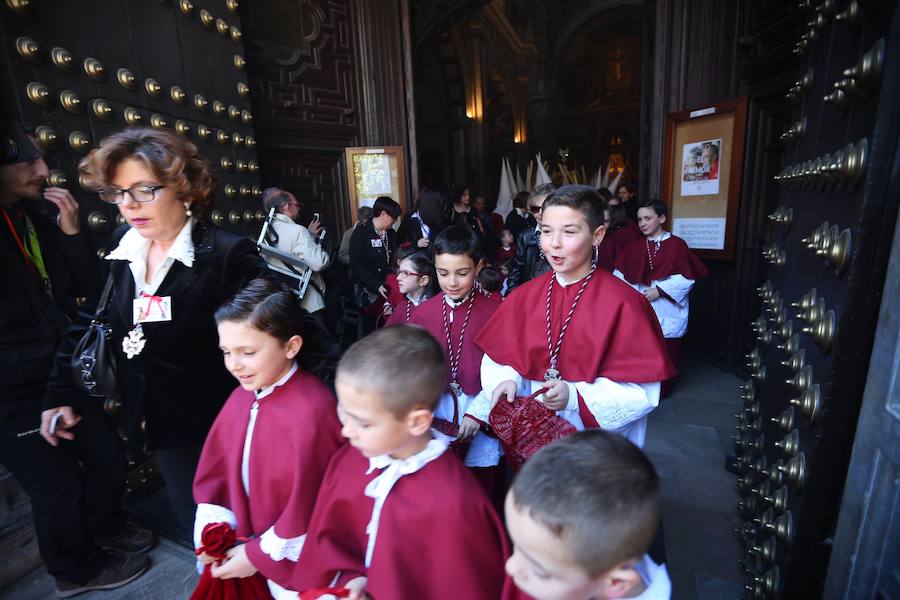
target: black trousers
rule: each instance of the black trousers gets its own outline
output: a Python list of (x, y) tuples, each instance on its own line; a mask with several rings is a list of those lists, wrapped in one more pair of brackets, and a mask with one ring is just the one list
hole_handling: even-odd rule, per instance
[(155, 455), (166, 486), (167, 495), (176, 515), (184, 528), (187, 539), (193, 539), (193, 527), (196, 511), (196, 505), (193, 498), (192, 488), (202, 446), (178, 447), (177, 448), (157, 449)]
[(0, 423), (0, 460), (27, 493), (31, 501), (38, 546), (49, 573), (61, 580), (82, 583), (97, 574), (103, 568), (107, 554), (93, 542), (93, 537), (101, 537), (113, 533), (124, 525), (125, 519), (122, 504), (127, 466), (123, 445), (98, 402), (87, 401), (79, 411), (81, 422), (70, 430), (76, 435), (73, 441), (62, 440), (57, 447), (50, 446), (36, 430), (40, 425), (40, 398), (34, 398), (30, 410), (19, 410)]

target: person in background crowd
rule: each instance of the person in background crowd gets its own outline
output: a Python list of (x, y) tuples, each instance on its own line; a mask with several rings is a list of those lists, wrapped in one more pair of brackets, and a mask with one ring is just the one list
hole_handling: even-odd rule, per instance
[(607, 232), (601, 243), (598, 263), (599, 267), (612, 273), (617, 258), (623, 248), (635, 240), (643, 238), (638, 226), (626, 216), (624, 207), (620, 204), (607, 206), (605, 212), (609, 219), (607, 226)]
[(484, 237), (485, 233), (477, 214), (470, 204), (472, 199), (469, 186), (465, 185), (459, 185), (453, 187), (450, 192), (451, 212), (450, 225), (464, 225), (470, 228), (478, 234), (480, 238)]
[[(325, 306), (325, 285), (320, 272), (329, 265), (331, 257), (321, 245), (318, 237), (323, 228), (319, 220), (313, 219), (307, 228), (297, 223), (302, 206), (293, 194), (276, 187), (271, 187), (263, 191), (262, 200), (266, 214), (274, 207), (275, 214), (271, 224), (270, 234), (274, 241), (274, 246), (278, 249), (293, 255), (304, 263), (314, 272), (302, 300), (302, 307), (311, 314), (319, 313)], [(268, 263), (290, 270), (295, 270), (276, 258), (267, 258)], [(303, 273), (297, 270), (298, 275)]]
[(637, 198), (637, 189), (632, 183), (626, 183), (619, 186), (617, 190), (617, 195), (625, 209), (627, 217), (634, 223), (638, 222), (637, 212), (638, 210), (639, 202)]
[(516, 239), (516, 248), (515, 255), (509, 264), (509, 275), (507, 279), (507, 293), (523, 283), (549, 270), (550, 266), (544, 258), (540, 245), (540, 226), (542, 215), (542, 206), (547, 196), (558, 188), (552, 183), (546, 183), (538, 186), (533, 190), (527, 200), (528, 209), (535, 221), (535, 226), (522, 232)]
[(376, 199), (373, 206), (373, 216), (370, 221), (357, 227), (352, 236), (350, 246), (350, 258), (351, 276), (354, 286), (354, 295), (357, 306), (363, 310), (366, 330), (373, 331), (378, 317), (382, 314), (384, 301), (388, 298), (388, 290), (385, 283), (387, 275), (394, 267), (397, 245), (397, 236), (392, 226), (401, 214), (401, 206), (389, 197), (383, 196)]
[[(213, 315), (217, 307), (248, 280), (268, 271), (250, 239), (222, 230), (206, 220), (215, 198), (216, 181), (210, 166), (191, 142), (173, 132), (148, 128), (128, 128), (107, 137), (79, 164), (82, 175), (91, 188), (99, 190), (100, 199), (116, 206), (126, 222), (113, 236), (91, 297), (72, 333), (76, 335), (93, 316), (100, 292), (109, 277), (112, 284), (108, 313), (112, 335), (109, 346), (115, 355), (124, 429), (134, 451), (141, 452), (145, 447), (155, 453), (171, 504), (187, 532), (193, 525), (195, 509), (191, 488), (203, 441), (221, 407), (233, 389), (233, 380), (222, 362)], [(65, 429), (50, 433), (50, 421), (56, 413), (71, 414), (74, 389), (70, 369), (72, 347), (65, 345), (58, 354), (42, 416), (42, 431), (52, 444), (73, 434)]]
[[(49, 169), (33, 138), (17, 123), (7, 120), (0, 129), (8, 153), (0, 161), (0, 297), (0, 460), (29, 496), (39, 551), (49, 573), (56, 579), (56, 595), (66, 597), (94, 589), (113, 589), (138, 578), (150, 565), (146, 556), (126, 553), (150, 550), (156, 538), (149, 532), (127, 524), (121, 507), (127, 466), (121, 442), (96, 398), (85, 399), (77, 411), (64, 410), (54, 423), (61, 442), (50, 445), (41, 438), (41, 411), (55, 351), (69, 320), (66, 310), (76, 296), (87, 296), (95, 264), (86, 235), (81, 231), (78, 205), (68, 190), (58, 187), (43, 188)], [(36, 209), (42, 198), (59, 210), (56, 224)], [(69, 403), (78, 395), (73, 391)]]
[(510, 230), (505, 229), (500, 233), (499, 240), (499, 246), (494, 256), (495, 258), (494, 262), (498, 264), (503, 264), (515, 257), (516, 251), (515, 244), (515, 240)]
[(346, 266), (350, 266), (350, 241), (353, 233), (359, 224), (368, 222), (371, 218), (372, 214), (372, 208), (365, 206), (360, 206), (357, 212), (357, 222), (352, 226), (343, 234), (339, 250), (339, 262)]
[(425, 187), (421, 190), (416, 205), (416, 210), (409, 215), (401, 224), (398, 234), (401, 243), (409, 242), (413, 247), (425, 251), (447, 225), (447, 202), (445, 196), (440, 190)]
[(472, 205), (478, 222), (478, 230), (482, 237), (485, 256), (490, 257), (495, 257), (499, 243), (498, 238), (499, 232), (495, 228), (493, 219), (484, 196), (478, 193), (474, 193)]
[(533, 214), (529, 214), (528, 205), (529, 198), (534, 195), (534, 192), (530, 193), (523, 191), (516, 193), (513, 199), (513, 206), (514, 210), (507, 215), (505, 223), (506, 228), (510, 230), (516, 239), (524, 231), (533, 229), (536, 225), (536, 220)]

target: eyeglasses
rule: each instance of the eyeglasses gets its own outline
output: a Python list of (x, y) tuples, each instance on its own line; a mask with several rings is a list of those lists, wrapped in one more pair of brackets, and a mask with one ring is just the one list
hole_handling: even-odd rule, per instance
[(397, 273), (397, 277), (419, 277), (423, 276), (423, 274), (411, 271), (403, 270), (398, 270)]
[(542, 205), (532, 205), (528, 207), (530, 208), (529, 209), (532, 214), (536, 214), (542, 211)]
[(149, 203), (156, 200), (156, 191), (167, 187), (163, 185), (137, 185), (127, 189), (121, 189), (112, 187), (103, 189), (98, 192), (100, 199), (108, 203), (116, 205), (122, 204), (125, 200), (125, 193), (129, 194), (134, 201), (138, 203)]

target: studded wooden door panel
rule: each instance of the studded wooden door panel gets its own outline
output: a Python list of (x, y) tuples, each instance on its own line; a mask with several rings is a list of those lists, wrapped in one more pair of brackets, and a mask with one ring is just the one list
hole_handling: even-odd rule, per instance
[(100, 255), (105, 252), (108, 236), (119, 220), (116, 208), (103, 203), (78, 183), (77, 162), (103, 137), (132, 124), (171, 129), (190, 139), (214, 166), (219, 181), (213, 222), (236, 232), (253, 235), (261, 223), (259, 171), (245, 63), (238, 2), (234, 0), (78, 0), (8, 0), (2, 9), (3, 79), (9, 91), (5, 112), (38, 128), (38, 140), (47, 152), (52, 184), (69, 188), (80, 202), (82, 215)]
[(752, 325), (758, 342), (746, 357), (752, 377), (743, 387), (744, 410), (738, 417), (736, 448), (738, 483), (743, 498), (739, 505), (745, 524), (740, 532), (747, 550), (744, 562), (749, 598), (817, 598), (821, 593), (854, 436), (867, 434), (855, 429), (872, 348), (877, 313), (897, 207), (896, 196), (883, 193), (885, 163), (891, 158), (896, 140), (881, 137), (897, 114), (896, 95), (900, 90), (881, 87), (885, 70), (898, 67), (885, 62), (886, 46), (900, 41), (891, 26), (897, 3), (826, 0), (817, 5), (807, 2), (795, 3), (799, 37), (793, 53), (797, 82), (785, 92), (794, 106), (790, 126), (768, 145), (783, 144), (783, 170), (776, 178), (778, 190), (763, 252), (767, 274), (759, 289), (760, 313)]

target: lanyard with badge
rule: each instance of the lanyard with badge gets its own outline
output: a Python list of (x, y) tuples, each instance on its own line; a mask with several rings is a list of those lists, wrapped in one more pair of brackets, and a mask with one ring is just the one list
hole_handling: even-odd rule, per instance
[(22, 217), (25, 224), (26, 232), (24, 244), (7, 210), (4, 208), (2, 211), (12, 236), (22, 255), (29, 269), (41, 282), (46, 292), (52, 295), (52, 288), (51, 283), (43, 258), (35, 227), (26, 213), (22, 212)]
[(133, 321), (134, 325), (122, 342), (122, 348), (128, 359), (141, 354), (147, 341), (143, 331), (142, 323), (161, 322), (168, 322), (172, 320), (172, 303), (171, 296), (157, 296), (141, 292), (140, 296), (133, 301)]

